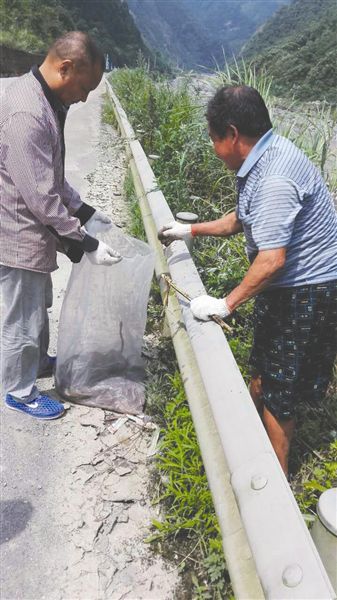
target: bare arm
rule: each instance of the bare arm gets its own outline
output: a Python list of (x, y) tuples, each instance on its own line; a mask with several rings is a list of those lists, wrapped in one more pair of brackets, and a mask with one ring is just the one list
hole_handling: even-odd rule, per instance
[(200, 236), (204, 236), (227, 237), (234, 235), (242, 231), (242, 224), (237, 218), (235, 211), (225, 215), (219, 219), (213, 221), (193, 224), (192, 227), (192, 233), (193, 237)]
[(280, 269), (284, 266), (286, 257), (286, 247), (269, 250), (261, 250), (258, 254), (248, 270), (242, 282), (235, 288), (234, 288), (226, 298), (228, 308), (232, 311), (249, 299), (253, 297), (263, 290), (272, 280)]

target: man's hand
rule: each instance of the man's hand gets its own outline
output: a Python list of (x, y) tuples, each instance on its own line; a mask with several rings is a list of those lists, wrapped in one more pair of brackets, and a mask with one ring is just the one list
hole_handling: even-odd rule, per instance
[(110, 266), (119, 262), (122, 260), (122, 256), (103, 242), (100, 240), (97, 249), (91, 252), (85, 252), (86, 256), (92, 264), (99, 265)]
[(88, 220), (85, 224), (85, 227), (89, 234), (94, 235), (94, 236), (99, 233), (109, 230), (111, 228), (112, 222), (110, 218), (107, 215), (97, 210), (95, 212)]
[(231, 312), (227, 304), (226, 299), (218, 299), (208, 295), (203, 295), (191, 300), (190, 307), (194, 317), (206, 321), (210, 319), (212, 315), (216, 315), (222, 318), (226, 318)]
[(166, 246), (167, 246), (176, 240), (181, 240), (186, 241), (192, 238), (191, 225), (189, 224), (183, 224), (173, 221), (161, 227), (163, 228), (158, 232), (158, 239)]

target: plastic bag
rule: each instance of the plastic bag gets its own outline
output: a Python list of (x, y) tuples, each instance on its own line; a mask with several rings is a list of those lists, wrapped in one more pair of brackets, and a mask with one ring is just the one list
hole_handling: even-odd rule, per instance
[(138, 414), (142, 412), (145, 400), (144, 389), (144, 364), (141, 355), (141, 350), (146, 321), (147, 305), (154, 264), (154, 253), (147, 244), (124, 234), (119, 228), (113, 226), (109, 231), (99, 236), (103, 241), (121, 253), (123, 259), (120, 263), (108, 267), (92, 265), (84, 254), (80, 263), (73, 266), (62, 307), (59, 325), (56, 374), (55, 379), (56, 388), (60, 395), (71, 401), (90, 406), (94, 406), (122, 413)]

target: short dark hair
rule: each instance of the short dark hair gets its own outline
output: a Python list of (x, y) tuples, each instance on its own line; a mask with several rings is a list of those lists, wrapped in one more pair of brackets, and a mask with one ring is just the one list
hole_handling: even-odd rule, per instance
[(76, 67), (80, 68), (83, 66), (100, 64), (103, 71), (105, 68), (105, 58), (103, 53), (93, 40), (87, 33), (79, 31), (72, 31), (66, 33), (55, 41), (50, 48), (48, 54), (56, 57), (62, 60), (69, 59), (73, 61)]
[(272, 125), (267, 108), (263, 99), (259, 92), (254, 88), (247, 86), (224, 86), (216, 91), (215, 95), (209, 102), (207, 108), (206, 116), (209, 126), (211, 132), (221, 139), (227, 136), (229, 125), (235, 126), (240, 133), (249, 137), (260, 137), (270, 129)]

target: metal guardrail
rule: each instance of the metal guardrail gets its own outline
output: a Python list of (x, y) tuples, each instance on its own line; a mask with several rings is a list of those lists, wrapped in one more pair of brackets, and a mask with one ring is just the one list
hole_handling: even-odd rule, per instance
[[(225, 557), (236, 599), (322, 600), (335, 598), (334, 592), (317, 551), (258, 415), (223, 332), (213, 322), (198, 322), (192, 316), (188, 302), (170, 292), (166, 314), (198, 439), (209, 484), (222, 535)], [(161, 277), (162, 273), (169, 274), (175, 283), (193, 298), (206, 292), (191, 257), (184, 242), (175, 242), (164, 251), (157, 239), (157, 231), (166, 223), (173, 219), (172, 213), (156, 183), (155, 177), (144, 152), (110, 84), (106, 81), (107, 88), (121, 132), (127, 143), (127, 152), (148, 241), (156, 253), (155, 271), (164, 296), (167, 288)]]

